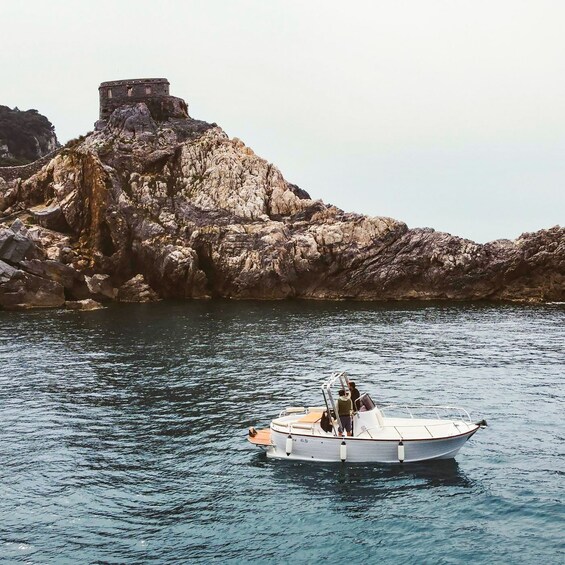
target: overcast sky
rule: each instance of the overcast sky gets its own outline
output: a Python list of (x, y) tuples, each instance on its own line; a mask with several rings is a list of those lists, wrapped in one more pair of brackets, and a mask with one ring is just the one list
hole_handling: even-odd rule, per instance
[(398, 218), (412, 227), (430, 227), (479, 241), (516, 237), (521, 233), (565, 223), (565, 2), (561, 0), (341, 0), (164, 0), (156, 1), (0, 0), (2, 29), (0, 104), (23, 109), (35, 108), (52, 120), (61, 143), (91, 130), (98, 113), (98, 86), (101, 81), (141, 77), (167, 77), (173, 94), (186, 99), (192, 117), (218, 123), (230, 137), (238, 137), (282, 171), (286, 179), (307, 190), (311, 195), (350, 211)]

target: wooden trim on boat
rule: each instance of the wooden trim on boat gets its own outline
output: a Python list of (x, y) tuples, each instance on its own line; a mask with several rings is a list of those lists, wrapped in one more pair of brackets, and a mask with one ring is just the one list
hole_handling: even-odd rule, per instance
[(296, 423), (308, 423), (312, 424), (318, 422), (321, 418), (322, 416), (322, 412), (310, 412), (292, 424), (293, 425)]
[(252, 444), (259, 445), (267, 446), (271, 445), (271, 429), (260, 429), (262, 430), (257, 430), (256, 435), (252, 436), (248, 435), (248, 439)]

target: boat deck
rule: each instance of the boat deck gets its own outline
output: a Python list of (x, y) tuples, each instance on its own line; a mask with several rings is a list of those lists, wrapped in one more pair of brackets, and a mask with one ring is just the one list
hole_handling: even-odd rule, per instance
[[(448, 438), (464, 434), (476, 428), (476, 424), (459, 420), (424, 419), (406, 418), (388, 418), (384, 417), (382, 426), (367, 427), (355, 418), (353, 422), (354, 438), (382, 440), (415, 440)], [(306, 414), (291, 415), (273, 420), (272, 425), (274, 431), (287, 434), (289, 433), (321, 437), (334, 436), (333, 432), (326, 432), (321, 429), (319, 424), (322, 414), (318, 412), (311, 412)], [(266, 435), (270, 430), (264, 430)]]
[(262, 430), (257, 430), (257, 434), (254, 436), (248, 436), (248, 439), (252, 444), (261, 446), (267, 446), (271, 445), (271, 429), (260, 429)]

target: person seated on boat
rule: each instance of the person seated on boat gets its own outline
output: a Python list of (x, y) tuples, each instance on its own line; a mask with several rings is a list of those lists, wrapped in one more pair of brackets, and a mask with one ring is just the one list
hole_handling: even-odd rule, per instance
[(320, 425), (321, 429), (327, 433), (332, 432), (333, 428), (331, 417), (329, 416), (327, 411), (324, 411), (321, 418), (320, 423)]
[(345, 392), (342, 388), (339, 393), (337, 404), (337, 410), (340, 421), (340, 425), (338, 429), (339, 432), (343, 437), (346, 430), (348, 436), (352, 436), (352, 415), (353, 407), (349, 391)]
[(349, 383), (349, 387), (353, 409), (354, 413), (355, 412), (359, 411), (360, 406), (358, 401), (360, 396), (360, 392), (359, 391), (356, 387), (355, 382), (350, 381)]

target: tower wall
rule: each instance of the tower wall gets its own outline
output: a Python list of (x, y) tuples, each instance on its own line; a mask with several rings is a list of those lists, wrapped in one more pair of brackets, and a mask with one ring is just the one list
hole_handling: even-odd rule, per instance
[(133, 79), (103, 82), (99, 87), (100, 111), (99, 116), (100, 120), (106, 120), (116, 108), (125, 104), (134, 104), (138, 102), (144, 102), (169, 96), (169, 83), (167, 79), (163, 78), (151, 78), (149, 79)]

